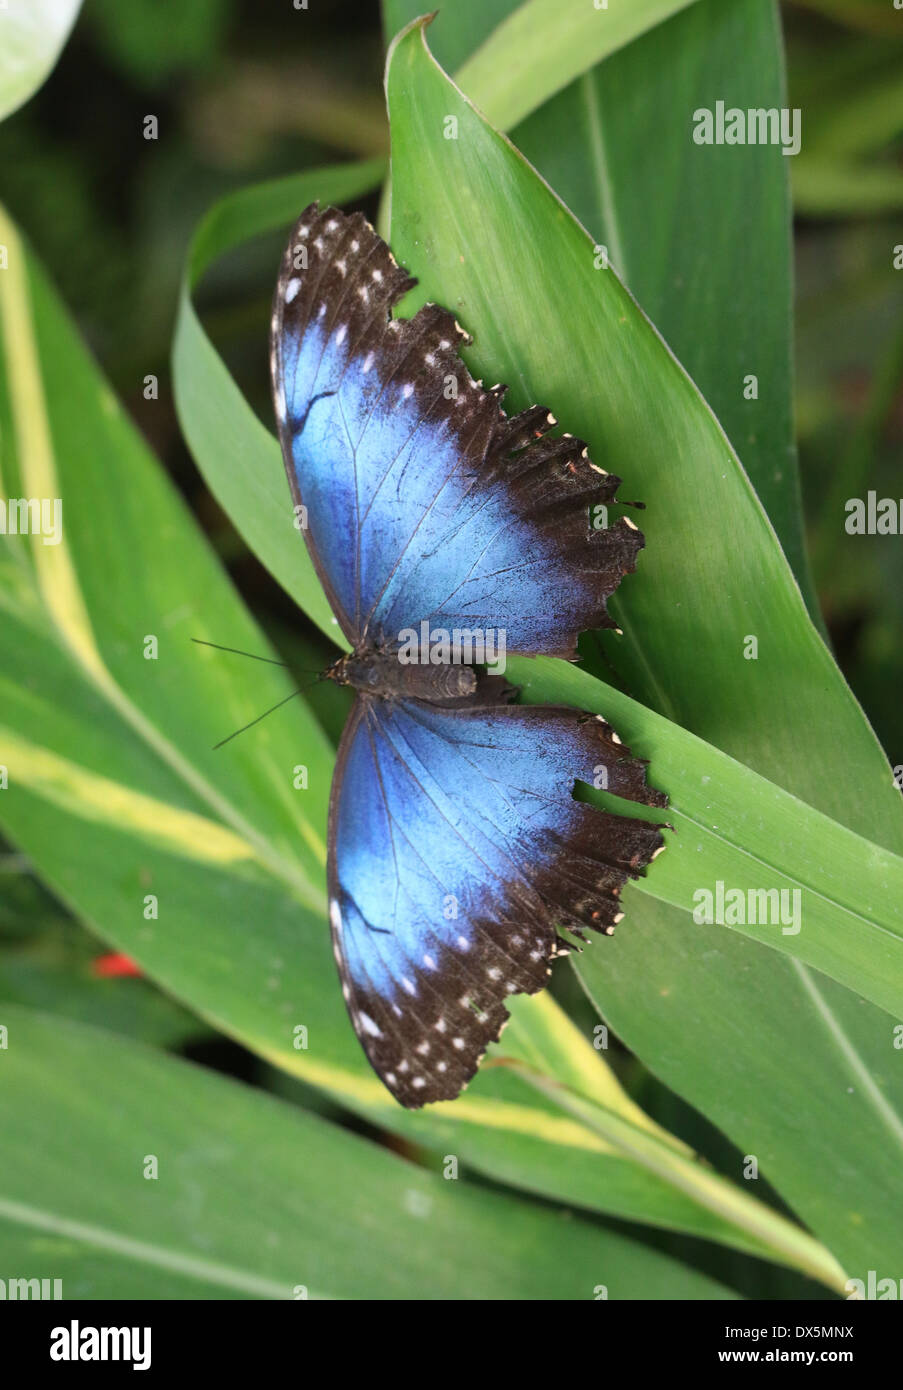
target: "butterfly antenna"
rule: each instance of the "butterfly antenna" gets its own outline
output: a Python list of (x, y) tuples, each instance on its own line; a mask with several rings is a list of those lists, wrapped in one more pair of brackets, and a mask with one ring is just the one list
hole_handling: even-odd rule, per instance
[[(238, 649), (224, 646), (200, 639), (190, 639), (197, 644), (206, 646), (229, 653), (237, 654), (269, 664), (274, 664), (289, 670), (289, 663), (261, 656)], [(291, 667), (301, 673), (323, 678), (324, 673), (315, 668), (309, 668)]]
[[(326, 678), (326, 673), (322, 671), (307, 671), (306, 674), (312, 674), (315, 678), (312, 682), (296, 689), (247, 724), (241, 727), (212, 747), (214, 751), (222, 747), (243, 732), (257, 724), (280, 707)], [(201, 639), (191, 638), (196, 644), (205, 645), (229, 653), (241, 655), (270, 664), (288, 668), (288, 663), (214, 643)]]
[(276, 710), (303, 692), (298, 688), (257, 717), (228, 736), (212, 747), (214, 751), (222, 747), (243, 732), (257, 724)]
[(201, 639), (191, 638), (194, 643), (206, 646), (229, 653), (242, 655), (246, 657), (267, 663), (287, 667), (288, 663), (271, 658), (269, 658), (246, 652), (242, 650), (224, 646)]

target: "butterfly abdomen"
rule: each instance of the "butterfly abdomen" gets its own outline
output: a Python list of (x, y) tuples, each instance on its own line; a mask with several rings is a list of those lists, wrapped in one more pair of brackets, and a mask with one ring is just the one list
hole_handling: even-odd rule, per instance
[(380, 651), (375, 648), (362, 648), (339, 661), (329, 674), (337, 683), (351, 686), (365, 694), (384, 699), (416, 699), (434, 703), (442, 703), (470, 697), (477, 688), (477, 675), (473, 667), (463, 664), (439, 663), (421, 664), (401, 661), (397, 653)]

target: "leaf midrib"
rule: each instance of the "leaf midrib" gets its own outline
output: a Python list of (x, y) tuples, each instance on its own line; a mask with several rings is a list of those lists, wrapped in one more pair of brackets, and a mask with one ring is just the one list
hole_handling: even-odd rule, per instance
[[(289, 1300), (292, 1286), (287, 1281), (283, 1284), (221, 1262), (210, 1261), (175, 1248), (169, 1248), (127, 1236), (103, 1226), (82, 1222), (49, 1210), (35, 1207), (0, 1196), (0, 1216), (24, 1227), (67, 1237), (130, 1260), (262, 1298)], [(316, 1298), (325, 1296), (308, 1293), (308, 1297)]]

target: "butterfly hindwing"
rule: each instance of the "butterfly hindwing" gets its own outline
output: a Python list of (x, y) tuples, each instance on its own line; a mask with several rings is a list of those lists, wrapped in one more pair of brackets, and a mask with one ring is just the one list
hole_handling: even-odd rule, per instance
[(609, 790), (642, 804), (662, 806), (665, 798), (646, 785), (643, 764), (631, 756), (605, 722), (566, 708), (524, 707), (495, 701), (462, 709), (368, 699), (359, 697), (342, 739), (333, 790), (330, 820), (330, 914), (335, 950), (351, 1019), (372, 1064), (397, 1099), (409, 1108), (457, 1095), (508, 1018), (505, 1002), (513, 992), (534, 993), (546, 984), (550, 963), (563, 945), (555, 926), (609, 931), (620, 915), (620, 889), (650, 861), (662, 842), (659, 825), (600, 812), (572, 798), (574, 781), (596, 782), (602, 767)]
[(554, 419), (538, 405), (509, 419), (499, 405), (502, 388), (487, 391), (474, 382), (457, 352), (467, 337), (447, 310), (427, 304), (410, 321), (390, 318), (392, 307), (413, 284), (363, 217), (313, 206), (301, 215), (287, 246), (276, 291), (272, 330), (272, 361), (276, 414), (293, 497), (306, 510), (306, 539), (337, 617), (349, 642), (393, 643), (400, 632), (425, 620), (440, 628), (502, 629), (509, 651), (574, 657), (578, 632), (611, 624), (605, 601), (634, 564), (643, 536), (628, 519), (601, 526), (620, 481), (589, 462), (582, 440), (548, 436)]

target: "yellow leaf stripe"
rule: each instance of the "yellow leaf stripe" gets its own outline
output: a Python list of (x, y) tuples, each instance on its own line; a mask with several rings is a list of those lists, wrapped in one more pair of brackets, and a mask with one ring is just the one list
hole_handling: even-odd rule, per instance
[[(0, 242), (7, 246), (9, 267), (4, 277), (4, 293), (0, 294), (0, 327), (8, 349), (4, 355), (9, 375), (17, 453), (28, 482), (28, 495), (40, 498), (53, 498), (59, 495), (49, 423), (45, 406), (43, 386), (28, 300), (23, 246), (14, 225), (0, 208)], [(64, 544), (47, 546), (34, 536), (32, 550), (44, 604), (76, 656), (92, 677), (106, 684), (110, 680), (96, 646), (68, 547)]]
[[(464, 1093), (454, 1100), (429, 1106), (429, 1115), (439, 1120), (451, 1120), (518, 1134), (541, 1141), (602, 1154), (615, 1154), (613, 1147), (580, 1123), (534, 1107), (473, 1096)], [(395, 1105), (378, 1078), (351, 1073), (342, 1068), (319, 1062), (302, 1052), (292, 1053), (273, 1048), (266, 1042), (243, 1034), (241, 1041), (280, 1069), (360, 1104), (395, 1112)]]
[[(68, 544), (44, 546), (36, 536), (32, 549), (40, 596), (65, 646), (114, 709), (233, 831), (233, 843), (247, 842), (270, 869), (292, 887), (301, 900), (318, 911), (325, 912), (324, 893), (310, 881), (300, 866), (278, 855), (254, 826), (194, 767), (121, 688), (108, 669), (99, 651)], [(56, 498), (60, 490), (37, 343), (29, 298), (25, 247), (13, 222), (0, 205), (0, 243), (8, 248), (8, 268), (0, 277), (0, 331), (10, 382), (14, 434), (24, 490), (29, 496)], [(326, 849), (315, 828), (301, 818), (297, 829), (323, 863)], [(170, 822), (167, 841), (177, 839), (177, 825)], [(197, 816), (198, 823), (211, 826), (215, 823)], [(160, 804), (165, 814), (174, 808)]]
[(223, 865), (258, 858), (253, 846), (229, 829), (205, 817), (139, 792), (121, 783), (95, 773), (46, 749), (22, 739), (9, 729), (0, 728), (0, 742), (9, 772), (10, 792), (20, 783), (73, 816), (139, 836), (150, 844), (185, 858)]

